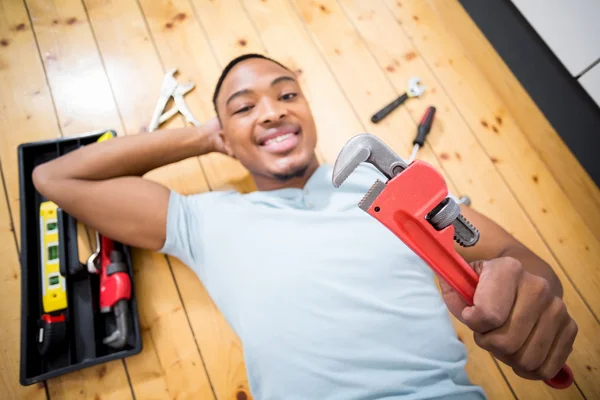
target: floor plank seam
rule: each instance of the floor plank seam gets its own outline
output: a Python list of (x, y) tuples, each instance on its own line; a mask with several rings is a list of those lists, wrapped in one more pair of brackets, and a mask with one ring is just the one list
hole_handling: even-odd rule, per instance
[(167, 263), (177, 291), (178, 296), (190, 330), (194, 338), (194, 342), (196, 346), (203, 367), (206, 374), (214, 399), (218, 400), (210, 374), (206, 366), (206, 363), (203, 356), (194, 330), (185, 303), (181, 294), (180, 288), (174, 273), (172, 265), (170, 261), (169, 256), (163, 255)]
[[(63, 136), (55, 100), (50, 84), (46, 68), (42, 56), (38, 38), (33, 22), (29, 8), (26, 0), (21, 0), (26, 11), (28, 20), (37, 50), (38, 58), (42, 68), (45, 82), (48, 90), (56, 122), (60, 136)], [(19, 259), (19, 264), (21, 264), (21, 259), (19, 243), (14, 228), (12, 211), (9, 203), (7, 200), (7, 204), (10, 215), (11, 223), (13, 226), (13, 236), (17, 250), (17, 252)], [(49, 388), (47, 379), (43, 381), (43, 382), (47, 400), (51, 399)], [(4, 186), (6, 195), (8, 198), (8, 192), (6, 186)], [(2, 174), (3, 184), (4, 182), (4, 177)]]
[(519, 399), (512, 386), (503, 370), (500, 366), (498, 361), (493, 355), (489, 354), (504, 380), (515, 400)]
[(123, 367), (124, 368), (128, 383), (130, 388), (131, 394), (133, 400), (136, 400), (135, 392), (128, 369), (127, 364), (125, 359), (121, 359)]
[(248, 11), (244, 1), (242, 0), (238, 0), (241, 7), (246, 15), (247, 18), (255, 32), (258, 38), (262, 48), (264, 49), (265, 53), (265, 54), (269, 54), (268, 49), (264, 42), (261, 33), (260, 35), (260, 31), (256, 25), (256, 24)]
[(513, 396), (515, 400), (519, 400), (519, 398), (516, 393), (514, 389), (508, 379), (505, 373), (498, 363), (498, 362), (494, 357), (490, 355), (492, 358), (496, 366), (504, 380), (508, 388)]
[(0, 177), (2, 181), (2, 185), (3, 187), (5, 199), (7, 204), (7, 208), (9, 217), (10, 229), (15, 242), (15, 246), (17, 251), (17, 255), (20, 263), (20, 249), (19, 242), (17, 239), (16, 231), (10, 203), (9, 198), (8, 191), (4, 174), (2, 161), (0, 157)]
[(167, 70), (162, 59), (160, 56), (160, 53), (153, 34), (145, 14), (139, 0), (135, 0), (136, 5), (137, 3), (138, 10), (143, 19), (145, 28), (149, 38), (153, 46), (157, 59), (159, 62), (164, 73)]
[[(90, 32), (92, 36), (99, 59), (102, 66), (102, 69), (106, 78), (111, 95), (117, 114), (122, 126), (123, 130), (123, 135), (127, 135), (125, 122), (117, 101), (111, 80), (107, 70), (103, 54), (100, 48), (92, 21), (89, 14), (85, 0), (81, 0), (82, 5), (86, 16)], [(117, 127), (114, 128), (116, 131)]]
[(37, 35), (33, 22), (29, 8), (26, 0), (22, 0), (27, 13), (28, 20), (29, 22), (36, 46), (39, 59), (43, 72), (44, 76), (44, 80), (48, 89), (49, 94), (53, 109), (58, 130), (61, 137), (64, 136), (63, 133), (59, 118), (58, 110), (56, 106), (56, 102), (52, 90), (48, 76), (47, 70), (43, 60), (42, 54)]
[(332, 79), (336, 84), (340, 92), (350, 107), (359, 125), (362, 127), (363, 131), (367, 131), (367, 130), (359, 115), (353, 106), (351, 101), (328, 61), (322, 51), (317, 44), (313, 35), (308, 29), (299, 11), (296, 6), (291, 0), (287, 0), (290, 6), (300, 24), (303, 28), (309, 39), (327, 70), (331, 75)]
[[(172, 266), (167, 256), (165, 255), (165, 259), (169, 268), (176, 289), (192, 335), (201, 361), (212, 393), (215, 400), (217, 399), (216, 392), (204, 359), (200, 350), (187, 310), (180, 291), (179, 285), (173, 271)], [(135, 3), (143, 20), (146, 31), (154, 49), (155, 56), (161, 67), (163, 73), (166, 73), (166, 67), (156, 42), (155, 37), (143, 8), (140, 3), (140, 0), (136, 0)], [(212, 190), (202, 161), (200, 157), (196, 157), (197, 162), (198, 162), (204, 178), (210, 191)], [(185, 118), (181, 116), (185, 127), (186, 123)], [(159, 363), (162, 367), (160, 357), (157, 357)], [(126, 372), (129, 380), (129, 375), (126, 367)], [(134, 392), (132, 385), (132, 393)]]

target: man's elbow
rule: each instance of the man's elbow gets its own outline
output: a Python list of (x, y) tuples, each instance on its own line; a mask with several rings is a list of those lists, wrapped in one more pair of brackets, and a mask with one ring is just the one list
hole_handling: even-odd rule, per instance
[(42, 164), (35, 167), (32, 173), (32, 181), (34, 186), (37, 191), (45, 197), (50, 198), (47, 191), (50, 186), (51, 188), (51, 175), (49, 174), (47, 166)]
[[(58, 204), (57, 201), (57, 196), (61, 198), (61, 190), (64, 190), (65, 184), (64, 178), (55, 173), (53, 166), (46, 164), (43, 164), (36, 166), (32, 172), (32, 183), (37, 191), (48, 200), (53, 201)], [(58, 189), (59, 187), (64, 189)]]

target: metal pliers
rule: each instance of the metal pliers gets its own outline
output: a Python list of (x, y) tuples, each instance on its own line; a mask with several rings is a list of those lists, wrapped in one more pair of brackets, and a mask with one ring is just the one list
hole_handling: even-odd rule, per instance
[[(376, 219), (390, 230), (440, 276), (450, 284), (469, 306), (473, 306), (473, 298), (479, 279), (478, 275), (462, 257), (455, 251), (453, 240), (465, 247), (473, 246), (479, 241), (480, 232), (461, 213), (460, 207), (449, 195), (447, 186), (441, 174), (429, 164), (420, 160), (413, 161), (409, 164), (396, 154), (379, 138), (370, 134), (360, 134), (350, 139), (342, 149), (335, 161), (332, 180), (334, 187), (339, 187), (361, 163), (366, 162), (372, 164), (389, 180), (385, 183), (377, 179), (357, 206)], [(565, 364), (557, 376), (544, 382), (554, 388), (567, 388), (573, 383), (573, 373)]]
[[(163, 123), (179, 112), (185, 117), (188, 122), (196, 126), (201, 124), (195, 119), (184, 100), (184, 95), (193, 89), (195, 85), (192, 81), (181, 85), (174, 76), (178, 69), (171, 69), (164, 75), (159, 97), (150, 123), (148, 127), (148, 132), (154, 131)], [(172, 96), (174, 100), (174, 104), (171, 109), (163, 113), (167, 104)]]

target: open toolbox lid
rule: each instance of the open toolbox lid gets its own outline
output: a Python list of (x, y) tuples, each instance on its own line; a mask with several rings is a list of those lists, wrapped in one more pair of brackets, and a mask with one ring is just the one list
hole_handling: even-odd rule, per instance
[[(34, 187), (31, 177), (35, 167), (83, 146), (94, 143), (107, 132), (116, 137), (116, 132), (101, 130), (74, 136), (21, 144), (18, 148), (21, 240), (20, 248), (21, 274), (21, 334), (20, 357), (20, 384), (29, 385), (84, 368), (140, 353), (142, 348), (140, 326), (134, 287), (132, 261), (129, 247), (114, 241), (114, 248), (123, 258), (118, 272), (129, 274), (131, 293), (128, 301), (122, 303), (127, 312), (128, 328), (125, 343), (115, 348), (103, 344), (103, 339), (115, 331), (117, 324), (114, 312), (101, 312), (99, 301), (100, 275), (90, 273), (84, 268), (75, 274), (69, 274), (67, 266), (79, 262), (76, 222), (71, 216), (47, 205), (52, 202), (47, 202)], [(40, 338), (50, 333), (61, 336), (64, 327), (64, 340), (49, 351), (40, 344)], [(49, 306), (48, 300), (41, 292), (54, 293), (53, 305)], [(55, 324), (62, 329), (48, 330), (49, 321)], [(44, 312), (50, 306), (51, 312)]]

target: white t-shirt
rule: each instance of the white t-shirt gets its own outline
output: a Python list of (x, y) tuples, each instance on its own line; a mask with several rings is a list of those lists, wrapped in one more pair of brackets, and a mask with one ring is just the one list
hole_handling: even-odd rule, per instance
[(214, 192), (184, 196), (172, 191), (169, 199), (166, 243), (160, 252), (175, 256), (195, 271), (217, 306), (242, 342), (251, 393), (255, 399), (351, 400), (356, 399), (485, 399), (481, 388), (470, 383), (465, 372), (466, 350), (457, 337), (430, 268), (385, 227), (358, 207), (358, 203), (376, 179), (387, 180), (369, 164), (361, 165), (339, 189), (332, 186), (332, 166), (324, 163), (311, 177), (303, 189), (290, 188), (241, 194), (234, 191)]

